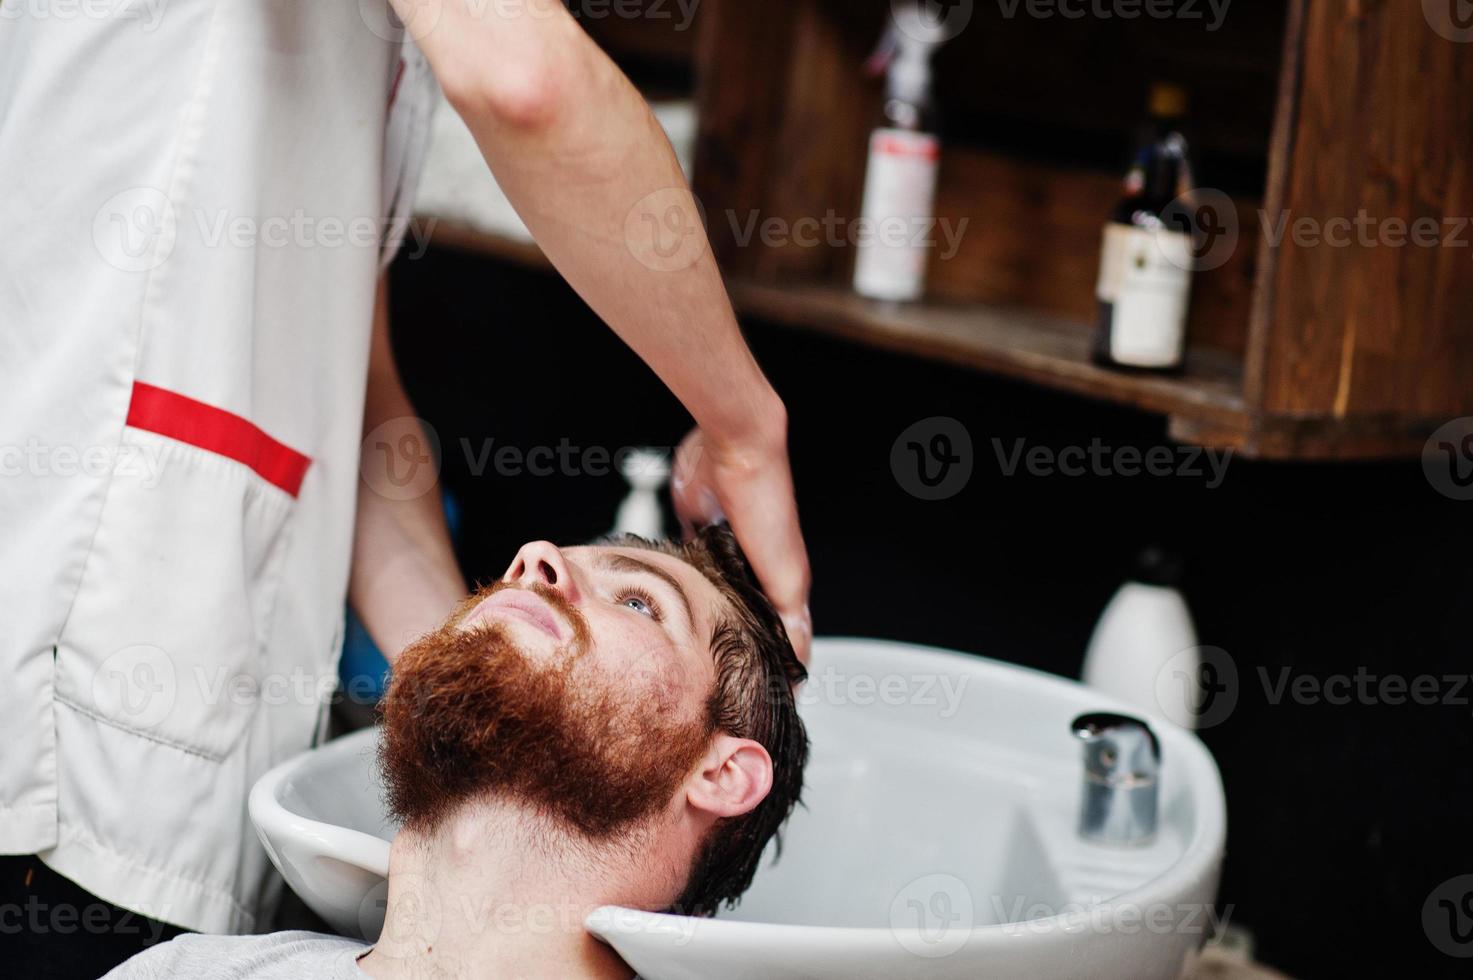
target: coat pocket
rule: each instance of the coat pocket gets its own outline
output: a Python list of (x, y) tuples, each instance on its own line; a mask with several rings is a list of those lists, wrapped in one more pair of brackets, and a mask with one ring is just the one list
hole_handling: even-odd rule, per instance
[(57, 650), (57, 694), (62, 700), (106, 723), (215, 760), (229, 754), (261, 706), (262, 672), (294, 504), (294, 485), (282, 485), (279, 466), (291, 459), (271, 454), (272, 447), (296, 456), (302, 473), (307, 461), (238, 419), (261, 438), (276, 471), (243, 454), (222, 455), (225, 444), (203, 449), (187, 430), (169, 435), (134, 427), (137, 412), (132, 413), (77, 596)]

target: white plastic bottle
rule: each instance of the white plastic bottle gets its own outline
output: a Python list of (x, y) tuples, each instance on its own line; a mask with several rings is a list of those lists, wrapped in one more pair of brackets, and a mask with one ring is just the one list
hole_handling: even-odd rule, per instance
[(895, 8), (890, 27), (870, 64), (872, 70), (885, 70), (887, 77), (883, 124), (871, 134), (861, 219), (858, 231), (854, 287), (859, 294), (874, 299), (903, 302), (921, 299), (925, 290), (927, 263), (935, 242), (934, 211), (941, 143), (932, 129), (932, 55), (946, 39), (943, 26), (921, 14), (918, 7)]
[(619, 507), (612, 533), (616, 535), (632, 534), (650, 540), (659, 540), (665, 537), (664, 520), (659, 497), (671, 475), (670, 454), (654, 449), (641, 449), (628, 453), (619, 464), (619, 471), (631, 488), (630, 492)]
[(1126, 702), (1155, 717), (1164, 718), (1185, 727), (1193, 727), (1202, 698), (1197, 635), (1188, 606), (1177, 588), (1179, 565), (1164, 552), (1152, 547), (1141, 555), (1132, 578), (1121, 587), (1107, 605), (1089, 642), (1081, 678), (1087, 685)]

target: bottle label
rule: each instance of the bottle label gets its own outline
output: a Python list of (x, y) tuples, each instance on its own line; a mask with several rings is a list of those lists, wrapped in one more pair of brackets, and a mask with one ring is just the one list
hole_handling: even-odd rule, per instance
[(859, 236), (854, 288), (863, 295), (881, 299), (918, 300), (924, 291), (925, 269), (934, 240), (933, 213), (940, 152), (939, 140), (930, 134), (883, 128), (872, 133)]
[(1106, 225), (1097, 293), (1100, 301), (1114, 306), (1109, 335), (1111, 357), (1118, 363), (1147, 368), (1164, 368), (1178, 365), (1183, 355), (1190, 298), (1194, 243), (1188, 234), (1161, 229), (1153, 230), (1116, 223)]

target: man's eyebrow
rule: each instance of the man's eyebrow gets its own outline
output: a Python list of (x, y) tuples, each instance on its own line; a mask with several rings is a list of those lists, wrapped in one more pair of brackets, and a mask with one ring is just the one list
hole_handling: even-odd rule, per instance
[(686, 617), (692, 636), (696, 633), (695, 619), (691, 605), (686, 592), (674, 576), (657, 566), (630, 555), (618, 552), (601, 552), (598, 557), (598, 564), (609, 570), (653, 575), (665, 583), (676, 595), (684, 607)]

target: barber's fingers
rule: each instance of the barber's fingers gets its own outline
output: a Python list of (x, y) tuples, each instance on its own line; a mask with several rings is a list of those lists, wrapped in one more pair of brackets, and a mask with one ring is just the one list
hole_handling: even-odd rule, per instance
[(687, 539), (693, 535), (696, 528), (719, 523), (728, 519), (718, 500), (709, 473), (704, 470), (702, 464), (709, 465), (704, 436), (699, 428), (689, 434), (677, 450), (671, 485), (672, 497), (683, 534)]
[(783, 615), (783, 621), (790, 640), (799, 659), (806, 667), (810, 661), (813, 635), (813, 629), (811, 612), (806, 602), (803, 608), (796, 613)]
[(676, 451), (671, 483), (671, 496), (683, 536), (688, 539), (693, 536), (697, 528), (716, 523), (726, 518), (718, 502), (708, 474), (703, 472), (702, 464), (706, 459), (705, 434), (698, 428), (688, 434)]
[(698, 429), (683, 443), (678, 457), (673, 492), (677, 512), (687, 533), (695, 526), (728, 520), (763, 589), (781, 617), (797, 655), (806, 665), (814, 633), (809, 605), (811, 570), (798, 516), (789, 461), (784, 448), (714, 452)]
[(770, 462), (749, 480), (734, 480), (729, 492), (722, 494), (731, 526), (764, 591), (780, 615), (799, 658), (806, 664), (809, 657), (813, 631), (809, 602), (811, 572), (805, 544), (801, 532), (787, 460)]

